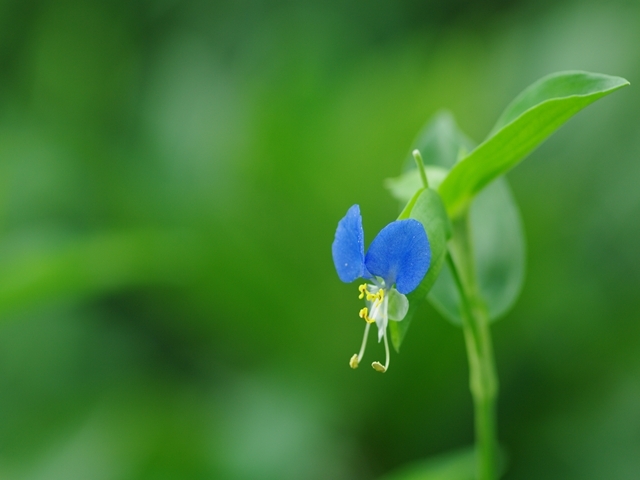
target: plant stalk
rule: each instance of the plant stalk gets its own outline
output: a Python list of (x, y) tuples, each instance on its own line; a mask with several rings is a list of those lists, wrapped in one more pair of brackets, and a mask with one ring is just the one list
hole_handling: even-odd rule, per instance
[(467, 352), (470, 372), (470, 388), (474, 405), (476, 454), (476, 475), (478, 480), (494, 480), (498, 479), (497, 458), (498, 445), (497, 438), (496, 403), (498, 390), (498, 384), (487, 311), (479, 293), (470, 235), (468, 213), (453, 222), (453, 234), (449, 247), (448, 264), (451, 269), (461, 297), (463, 326), (463, 330)]
[(420, 151), (418, 149), (414, 149), (412, 153), (424, 188), (429, 188), (428, 179), (426, 175), (424, 162), (421, 155)]

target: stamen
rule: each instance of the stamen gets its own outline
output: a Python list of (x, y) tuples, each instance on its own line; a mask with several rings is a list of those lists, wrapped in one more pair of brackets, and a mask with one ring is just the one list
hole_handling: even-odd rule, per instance
[(359, 311), (359, 317), (365, 320), (369, 324), (374, 322), (375, 321), (374, 319), (369, 317), (368, 314), (368, 309), (366, 306)]
[(381, 373), (385, 373), (386, 371), (385, 367), (378, 362), (376, 361), (372, 363), (372, 367), (377, 371)]
[(375, 294), (370, 292), (368, 289), (369, 285), (363, 282), (358, 288), (360, 294), (358, 298), (361, 299), (366, 298), (367, 301), (374, 302), (374, 305), (378, 305), (383, 302), (384, 296), (384, 289), (380, 288)]
[(382, 302), (384, 298), (384, 289), (381, 288), (375, 295), (376, 299), (375, 302), (376, 306), (379, 306)]
[(349, 362), (350, 367), (353, 369), (359, 368), (358, 367), (359, 363), (358, 356), (357, 354), (354, 354), (351, 358)]
[(385, 330), (384, 336), (383, 334), (385, 349), (386, 359), (385, 364), (384, 366), (378, 362), (377, 361), (372, 363), (372, 367), (377, 371), (381, 373), (385, 373), (389, 367), (390, 359), (389, 349), (386, 331)]
[(379, 312), (381, 308), (387, 308), (383, 306), (384, 298), (384, 291), (385, 290), (381, 289), (372, 297), (376, 300), (372, 302), (370, 313), (368, 311), (368, 316), (372, 322), (377, 318), (379, 318)]
[(370, 327), (370, 323), (366, 323), (362, 344), (359, 353), (352, 356), (349, 362), (350, 367), (353, 369), (357, 368), (364, 354), (366, 348), (367, 338), (369, 331)]

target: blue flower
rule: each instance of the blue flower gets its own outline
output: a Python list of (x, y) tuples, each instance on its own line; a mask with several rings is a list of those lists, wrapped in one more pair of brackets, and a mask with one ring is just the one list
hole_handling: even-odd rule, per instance
[(360, 310), (359, 316), (366, 321), (365, 332), (360, 352), (351, 358), (350, 366), (356, 369), (363, 356), (370, 325), (376, 323), (378, 330), (378, 341), (384, 340), (386, 359), (384, 366), (378, 362), (373, 362), (372, 366), (376, 371), (385, 372), (389, 365), (389, 350), (386, 330), (389, 320), (399, 321), (404, 318), (408, 310), (409, 304), (405, 295), (416, 289), (424, 277), (430, 265), (431, 253), (429, 242), (423, 225), (415, 219), (397, 220), (384, 227), (372, 242), (366, 254), (364, 250), (364, 235), (359, 205), (355, 204), (350, 208), (344, 218), (339, 221), (332, 247), (333, 260), (339, 277), (343, 282), (349, 283), (360, 278), (366, 281), (359, 286), (359, 298), (365, 300), (366, 306)]

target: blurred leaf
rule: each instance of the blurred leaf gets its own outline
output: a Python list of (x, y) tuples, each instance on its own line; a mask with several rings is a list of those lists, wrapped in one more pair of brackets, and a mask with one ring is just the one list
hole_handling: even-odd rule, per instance
[(475, 480), (475, 454), (473, 448), (460, 451), (444, 455), (405, 467), (398, 471), (389, 475), (384, 476), (381, 480)]
[(416, 219), (423, 224), (429, 240), (431, 251), (431, 261), (429, 269), (419, 286), (413, 291), (407, 295), (409, 302), (409, 311), (401, 322), (393, 321), (389, 322), (390, 333), (393, 346), (398, 351), (407, 331), (415, 311), (426, 297), (436, 280), (444, 263), (446, 252), (446, 242), (451, 233), (451, 227), (442, 202), (438, 194), (430, 188), (418, 191), (400, 215), (398, 219), (411, 218)]
[[(404, 205), (411, 200), (417, 191), (423, 188), (422, 181), (417, 168), (412, 169), (397, 177), (385, 179), (384, 185), (390, 192), (393, 197), (397, 199)], [(427, 176), (430, 188), (437, 190), (440, 185), (448, 173), (448, 169), (436, 166), (425, 166), (425, 172)]]
[[(458, 127), (452, 114), (449, 111), (443, 110), (434, 115), (430, 121), (424, 126), (414, 141), (405, 162), (405, 170), (415, 170), (415, 162), (411, 152), (415, 149), (419, 150), (426, 165), (430, 165), (449, 169), (454, 166), (459, 157), (460, 150), (471, 151), (475, 146), (474, 142), (469, 139)], [(430, 184), (433, 189), (435, 187)]]
[[(201, 249), (190, 235), (148, 230), (139, 230), (127, 232), (105, 232), (67, 240), (51, 240), (32, 246), (26, 238), (6, 240), (0, 247), (1, 256), (0, 269), (0, 314), (63, 298), (79, 299), (124, 287), (152, 284), (159, 282), (173, 284), (185, 280), (184, 273), (192, 270)], [(17, 246), (10, 240), (16, 240)]]
[[(525, 265), (525, 241), (521, 217), (506, 178), (500, 178), (482, 191), (473, 201), (470, 211), (470, 222), (476, 274), (481, 295), (486, 305), (490, 320), (495, 320), (506, 313), (516, 301), (524, 281)], [(440, 313), (456, 325), (461, 325), (460, 308), (460, 298), (449, 266), (446, 263), (439, 277), (429, 294), (429, 300)]]
[(629, 84), (624, 78), (584, 72), (560, 72), (543, 78), (526, 89), (517, 97), (501, 116), (489, 137), (465, 158), (456, 164), (440, 187), (439, 191), (451, 217), (457, 217), (469, 206), (473, 198), (482, 188), (517, 164), (573, 115), (594, 101)]
[(455, 164), (461, 152), (465, 152), (474, 149), (475, 145), (458, 127), (451, 113), (447, 111), (441, 111), (426, 123), (414, 141), (404, 165), (404, 173), (397, 177), (386, 179), (385, 186), (396, 199), (404, 205), (412, 199), (418, 190), (423, 187), (412, 152), (417, 148), (420, 152), (425, 165), (425, 170), (429, 183), (430, 188), (437, 190), (446, 177), (449, 171)]
[(471, 206), (470, 220), (479, 289), (488, 309), (490, 319), (495, 320), (507, 312), (515, 302), (521, 290), (524, 280), (526, 260), (526, 244), (521, 216), (506, 178), (501, 178), (477, 196)]

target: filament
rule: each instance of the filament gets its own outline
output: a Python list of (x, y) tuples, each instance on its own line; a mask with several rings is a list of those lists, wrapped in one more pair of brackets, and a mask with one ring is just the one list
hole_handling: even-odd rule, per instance
[(360, 362), (364, 354), (366, 348), (367, 340), (368, 335), (371, 323), (367, 323), (365, 327), (362, 344), (360, 350), (358, 354), (358, 362)]
[(370, 323), (367, 322), (364, 333), (363, 338), (362, 344), (359, 353), (352, 356), (349, 362), (350, 367), (353, 369), (357, 368), (364, 354), (366, 348), (367, 338), (370, 326)]

